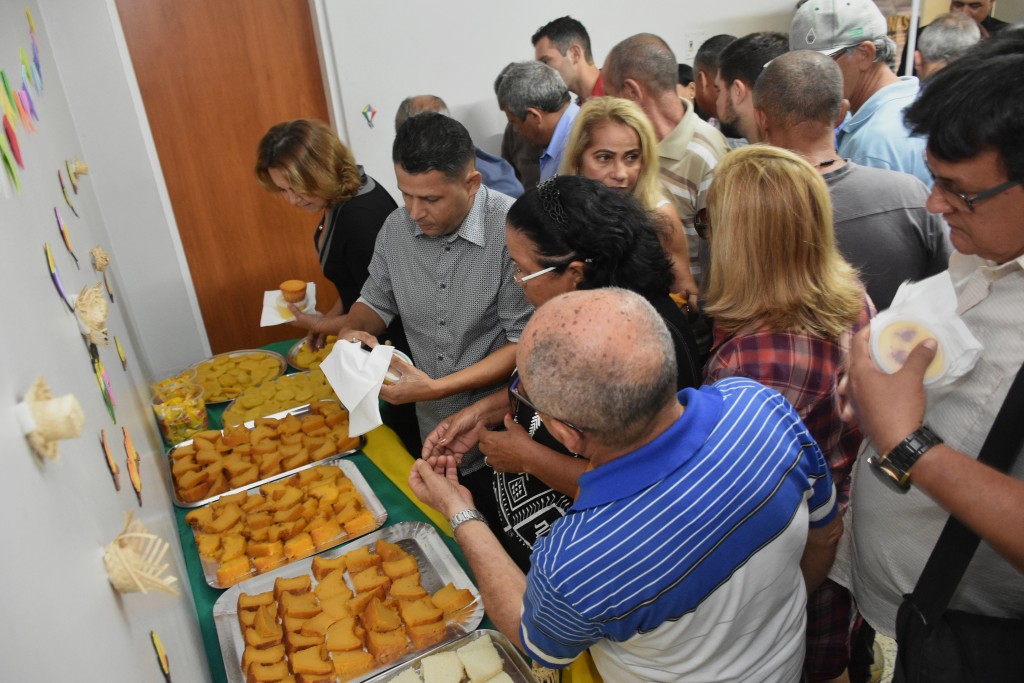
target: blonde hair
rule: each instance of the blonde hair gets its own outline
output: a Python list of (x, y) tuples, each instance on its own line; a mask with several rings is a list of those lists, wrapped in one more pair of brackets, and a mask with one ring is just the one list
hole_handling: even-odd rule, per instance
[(583, 154), (590, 147), (594, 128), (603, 123), (618, 123), (631, 127), (637, 134), (640, 140), (641, 158), (641, 168), (633, 194), (645, 209), (653, 211), (664, 197), (658, 181), (659, 166), (656, 137), (652, 126), (641, 108), (632, 101), (610, 97), (599, 97), (588, 100), (581, 109), (576, 118), (565, 148), (560, 173), (564, 175), (580, 175)]
[(823, 338), (837, 338), (855, 323), (863, 305), (864, 292), (854, 269), (843, 259), (835, 245), (830, 195), (822, 176), (806, 161), (789, 151), (765, 145), (753, 145), (728, 153), (717, 166), (708, 195), (709, 222), (711, 226), (711, 265), (706, 310), (720, 330), (730, 334), (752, 325), (767, 332), (804, 331)]
[(264, 135), (259, 144), (255, 172), (261, 184), (270, 192), (276, 193), (282, 191), (273, 182), (269, 174), (269, 169), (276, 168), (282, 172), (292, 191), (322, 198), (331, 206), (346, 202), (355, 195), (361, 185), (361, 177), (353, 155), (331, 128), (321, 121), (299, 119), (276, 124)]

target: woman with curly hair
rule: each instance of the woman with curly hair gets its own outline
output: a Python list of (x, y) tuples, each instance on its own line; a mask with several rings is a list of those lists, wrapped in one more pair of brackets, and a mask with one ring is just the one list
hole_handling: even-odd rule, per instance
[[(705, 385), (730, 376), (747, 377), (778, 391), (792, 404), (829, 463), (841, 510), (849, 502), (850, 474), (863, 437), (856, 425), (842, 421), (838, 385), (845, 371), (851, 336), (869, 323), (874, 310), (854, 269), (842, 258), (835, 244), (830, 194), (823, 178), (807, 161), (784, 149), (763, 145), (754, 145), (729, 153), (716, 167), (709, 194), (706, 226), (711, 242), (711, 270), (705, 310), (714, 318), (714, 344), (705, 371)], [(804, 665), (809, 680), (828, 680), (840, 676), (849, 658), (849, 626), (855, 619), (848, 591), (828, 579), (808, 597), (807, 646)]]
[(690, 269), (690, 254), (682, 223), (674, 206), (665, 196), (658, 180), (659, 166), (656, 137), (652, 126), (640, 107), (633, 101), (612, 97), (599, 97), (587, 101), (577, 116), (565, 148), (560, 173), (564, 175), (581, 175), (598, 181), (611, 188), (633, 194), (645, 209), (654, 213), (661, 224), (662, 243), (672, 262), (672, 292), (684, 295), (696, 311), (697, 286)]
[[(299, 119), (275, 124), (259, 142), (255, 172), (263, 187), (273, 193), (280, 193), (291, 205), (322, 216), (312, 238), (325, 276), (335, 285), (340, 297), (325, 315), (331, 316), (344, 314), (356, 300), (368, 275), (367, 268), (372, 256), (376, 237), (386, 218), (397, 206), (387, 191), (357, 165), (351, 152), (328, 126), (320, 121)], [(313, 335), (314, 346), (322, 345), (322, 335)]]
[[(510, 256), (516, 267), (514, 280), (523, 287), (527, 300), (538, 307), (558, 295), (578, 289), (617, 287), (637, 292), (653, 304), (666, 323), (673, 338), (678, 364), (678, 389), (699, 385), (700, 371), (694, 339), (685, 316), (669, 295), (672, 279), (671, 264), (662, 247), (656, 222), (631, 194), (618, 192), (581, 176), (557, 176), (526, 192), (511, 208), (507, 216), (506, 239)], [(514, 374), (508, 394), (495, 393), (445, 419), (424, 441), (423, 458), (442, 455), (460, 456), (478, 444), (487, 464), (494, 469), (493, 483), (500, 519), (488, 522), (521, 568), (529, 569), (529, 555), (537, 538), (572, 505), (579, 475), (587, 468), (587, 461), (573, 456), (547, 432), (539, 415), (519, 399), (517, 378)]]

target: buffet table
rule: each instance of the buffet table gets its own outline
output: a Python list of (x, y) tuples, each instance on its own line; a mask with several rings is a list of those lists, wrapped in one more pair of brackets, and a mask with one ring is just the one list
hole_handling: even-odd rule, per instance
[[(437, 527), (444, 542), (468, 575), (473, 578), (463, 554), (451, 536), (449, 527), (443, 517), (418, 501), (409, 489), (407, 481), (413, 459), (392, 430), (385, 425), (367, 434), (367, 442), (363, 449), (347, 459), (356, 465), (384, 506), (388, 515), (384, 527), (405, 521), (429, 522)], [(210, 587), (206, 582), (191, 528), (184, 522), (187, 509), (175, 508), (178, 533), (186, 564), (187, 577), (195, 605), (213, 682), (226, 683), (227, 679), (213, 616), (213, 606), (223, 590)], [(209, 409), (211, 429), (220, 429), (223, 406), (214, 406)], [(293, 342), (280, 342), (264, 347), (284, 355)], [(494, 628), (486, 618), (479, 628)]]

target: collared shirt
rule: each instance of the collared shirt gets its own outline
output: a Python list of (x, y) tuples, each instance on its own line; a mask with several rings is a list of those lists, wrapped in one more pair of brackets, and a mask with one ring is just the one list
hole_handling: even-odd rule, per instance
[(859, 318), (847, 334), (831, 339), (798, 332), (764, 332), (740, 333), (730, 337), (715, 330), (715, 351), (705, 366), (705, 383), (709, 384), (726, 377), (747, 377), (780, 392), (794, 408), (828, 460), (841, 508), (845, 509), (849, 499), (850, 474), (862, 441), (862, 435), (856, 424), (844, 422), (841, 417), (838, 386), (846, 367), (851, 336), (870, 323), (872, 311), (866, 299)]
[(560, 166), (566, 143), (576, 117), (581, 109), (575, 102), (570, 101), (560, 118), (556, 126), (548, 145), (540, 158), (540, 183), (556, 175)]
[(838, 513), (826, 461), (789, 404), (776, 392), (752, 381), (738, 378), (678, 393), (685, 411), (673, 425), (645, 446), (581, 475), (580, 492), (572, 508), (535, 547), (524, 599), (520, 636), (529, 656), (548, 666), (563, 667), (589, 646), (604, 681), (792, 681), (799, 678), (803, 658), (805, 592), (798, 562), (809, 528), (825, 525)]
[(917, 77), (903, 76), (897, 82), (882, 88), (876, 92), (852, 115), (847, 118), (837, 136), (838, 151), (840, 155), (862, 165), (904, 172), (915, 176), (930, 189), (933, 182), (925, 164), (925, 137), (912, 136), (904, 123), (903, 115), (905, 108), (916, 100), (919, 90), (919, 83)]
[(686, 113), (677, 125), (658, 145), (660, 168), (660, 181), (668, 196), (675, 206), (682, 222), (687, 239), (691, 272), (703, 287), (701, 275), (710, 259), (704, 239), (699, 238), (694, 227), (694, 218), (697, 212), (706, 206), (706, 194), (711, 182), (713, 171), (718, 162), (729, 150), (729, 145), (720, 131), (698, 117), (686, 100), (682, 100)]
[(522, 185), (515, 175), (515, 171), (509, 162), (502, 158), (491, 154), (476, 146), (476, 169), (481, 173), (482, 181), (485, 186), (514, 198), (520, 197), (524, 191)]
[[(435, 380), (471, 366), (512, 341), (516, 343), (533, 309), (524, 298), (523, 289), (512, 281), (513, 269), (504, 239), (505, 217), (513, 199), (481, 185), (469, 213), (456, 233), (439, 237), (427, 237), (402, 206), (393, 212), (382, 227), (359, 300), (373, 309), (388, 324), (396, 315), (402, 318), (415, 365)], [(421, 436), (426, 436), (440, 421), (500, 387), (501, 383), (433, 401), (416, 403)], [(467, 474), (483, 465), (479, 455), (464, 459), (461, 468)]]
[[(948, 273), (933, 277), (951, 277), (957, 298), (959, 316), (984, 349), (972, 370), (947, 386), (926, 389), (927, 401), (925, 421), (951, 448), (976, 458), (1024, 357), (1021, 331), (1024, 327), (1024, 257), (999, 265), (976, 256), (952, 253)], [(833, 573), (834, 580), (850, 587), (866, 620), (882, 634), (894, 636), (896, 612), (904, 594), (912, 591), (949, 515), (921, 490), (913, 486), (905, 495), (896, 494), (871, 472), (866, 460), (877, 451), (867, 443), (854, 468), (851, 506), (846, 515), (847, 529), (842, 538)], [(1024, 619), (1024, 576), (982, 541), (950, 604), (950, 608), (991, 616)], [(1024, 452), (1019, 453), (1009, 471), (1012, 477), (1024, 481)]]

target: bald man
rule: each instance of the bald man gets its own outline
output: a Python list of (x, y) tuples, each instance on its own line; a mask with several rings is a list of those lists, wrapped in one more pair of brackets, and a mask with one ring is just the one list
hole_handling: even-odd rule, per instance
[(617, 288), (567, 293), (548, 302), (535, 313), (518, 346), (519, 385), (512, 388), (514, 398), (532, 405), (557, 440), (590, 461), (590, 470), (581, 475), (575, 504), (534, 547), (530, 572), (524, 576), (477, 513), (467, 491), (458, 486), (454, 464), (446, 456), (435, 463), (443, 475), (422, 459), (415, 463), (409, 483), (419, 498), (446, 515), (477, 579), (487, 613), (498, 628), (537, 661), (551, 668), (565, 667), (588, 647), (604, 681), (795, 681), (802, 673), (805, 592), (825, 579), (842, 526), (826, 461), (791, 407), (779, 394), (750, 380), (731, 378), (703, 388), (674, 392), (676, 364), (671, 338), (658, 313), (639, 295)]

